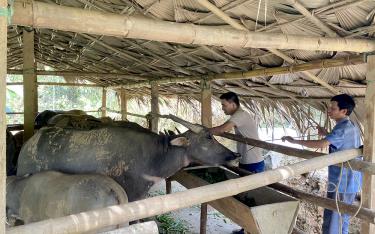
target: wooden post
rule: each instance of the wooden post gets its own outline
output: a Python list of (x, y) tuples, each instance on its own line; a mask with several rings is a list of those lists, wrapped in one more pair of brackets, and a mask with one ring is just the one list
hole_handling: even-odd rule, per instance
[[(212, 94), (210, 84), (210, 82), (206, 80), (202, 80), (201, 83), (201, 121), (203, 126), (208, 127), (212, 127), (212, 105), (211, 100)], [(206, 233), (207, 223), (207, 214), (208, 204), (206, 203), (202, 203), (201, 205), (200, 226), (200, 234), (204, 234)]]
[[(151, 113), (158, 114), (159, 114), (159, 102), (158, 97), (159, 99), (159, 89), (158, 91), (159, 85), (153, 82), (151, 84)], [(151, 131), (155, 132), (156, 134), (158, 131), (158, 124), (159, 118), (157, 117), (153, 117), (151, 121), (151, 128), (150, 126)]]
[(24, 87), (23, 85), (24, 95), (24, 143), (33, 135), (34, 131), (34, 121), (37, 114), (38, 109), (37, 104), (37, 78), (35, 72), (34, 43), (34, 30), (28, 31), (24, 29), (23, 32), (23, 79)]
[(166, 194), (171, 194), (172, 190), (171, 184), (172, 182), (170, 178), (166, 178), (165, 182), (166, 180)]
[(127, 98), (126, 91), (123, 89), (121, 89), (120, 92), (120, 99), (121, 111), (122, 117), (121, 117), (123, 121), (127, 120)]
[[(364, 160), (373, 163), (375, 162), (375, 110), (375, 55), (370, 55), (372, 56), (368, 56), (367, 69), (368, 69), (366, 78), (367, 82), (367, 86), (365, 98), (366, 116), (365, 126), (364, 153)], [(363, 173), (363, 193), (362, 191), (363, 206), (370, 209), (375, 209), (375, 180), (374, 176), (367, 173)], [(375, 233), (375, 226), (366, 222), (362, 222), (361, 233), (368, 234)]]
[(201, 206), (200, 223), (200, 234), (206, 234), (207, 224), (207, 214), (208, 204), (206, 203), (202, 203)]
[(212, 113), (211, 98), (212, 94), (210, 84), (210, 82), (205, 80), (202, 80), (201, 83), (201, 121), (203, 126), (208, 127), (212, 127)]
[[(7, 58), (7, 17), (3, 15), (4, 16), (0, 16), (0, 233), (5, 233), (5, 225), (6, 195), (6, 116), (5, 112), (6, 98), (6, 80)], [(5, 11), (7, 7), (7, 0), (0, 0), (0, 9)]]
[(102, 114), (101, 112), (102, 117), (105, 117), (106, 115), (106, 106), (107, 96), (107, 92), (105, 88), (103, 88), (102, 91)]

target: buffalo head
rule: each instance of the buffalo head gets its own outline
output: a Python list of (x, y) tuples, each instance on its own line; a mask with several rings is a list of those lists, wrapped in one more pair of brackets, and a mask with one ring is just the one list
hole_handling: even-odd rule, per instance
[(208, 130), (208, 129), (200, 125), (190, 123), (175, 116), (170, 115), (167, 117), (183, 125), (189, 129), (188, 131), (180, 135), (179, 135), (170, 142), (171, 144), (176, 146), (185, 147), (189, 161), (194, 162), (213, 165), (221, 165), (238, 157), (238, 154), (234, 153), (224, 146), (217, 141)]

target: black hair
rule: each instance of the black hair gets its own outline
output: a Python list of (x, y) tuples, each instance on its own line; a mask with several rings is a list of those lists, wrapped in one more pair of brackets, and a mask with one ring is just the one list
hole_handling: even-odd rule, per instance
[(347, 111), (346, 115), (348, 116), (351, 114), (355, 107), (355, 103), (353, 98), (349, 95), (345, 94), (339, 94), (341, 95), (337, 95), (331, 98), (331, 101), (336, 101), (340, 110), (345, 109), (347, 109)]
[(220, 99), (222, 99), (233, 102), (238, 106), (240, 106), (239, 98), (238, 97), (236, 93), (232, 92), (228, 92), (223, 94), (220, 96)]

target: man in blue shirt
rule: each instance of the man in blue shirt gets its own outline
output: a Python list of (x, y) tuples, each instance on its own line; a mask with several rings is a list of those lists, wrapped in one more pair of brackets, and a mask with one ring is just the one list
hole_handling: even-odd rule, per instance
[[(321, 148), (329, 146), (329, 152), (332, 153), (345, 150), (359, 148), (361, 145), (360, 132), (357, 126), (350, 121), (349, 116), (352, 112), (355, 106), (355, 103), (352, 97), (346, 94), (343, 94), (332, 97), (328, 111), (328, 116), (337, 123), (330, 134), (324, 129), (318, 126), (318, 133), (326, 137), (321, 140), (296, 140), (289, 136), (282, 137), (282, 140), (301, 145), (310, 148)], [(339, 200), (348, 204), (352, 204), (355, 198), (356, 193), (360, 190), (362, 182), (362, 176), (360, 172), (332, 165), (328, 169), (328, 186), (327, 197), (333, 199)], [(350, 217), (348, 214), (341, 214), (342, 220), (340, 220), (340, 213), (326, 209), (325, 208), (323, 219), (323, 234), (337, 234), (341, 233), (346, 234), (348, 233)], [(340, 233), (340, 226), (342, 231)]]

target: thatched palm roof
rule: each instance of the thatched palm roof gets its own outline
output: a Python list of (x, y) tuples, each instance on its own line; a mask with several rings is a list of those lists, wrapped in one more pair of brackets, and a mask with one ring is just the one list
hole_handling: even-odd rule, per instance
[[(200, 77), (215, 74), (242, 72), (256, 69), (285, 66), (290, 64), (271, 51), (253, 48), (248, 49), (240, 48), (191, 45), (92, 35), (46, 29), (36, 29), (35, 39), (36, 59), (38, 63), (48, 65), (59, 71), (127, 74), (130, 76), (88, 76), (82, 77), (103, 86), (118, 87), (122, 85), (134, 84), (146, 80), (163, 78)], [(321, 37), (334, 35), (345, 38), (372, 38), (375, 31), (374, 19), (375, 9), (375, 2), (367, 0), (343, 0), (339, 1), (319, 0), (314, 1), (299, 0), (303, 9), (313, 12), (320, 25), (302, 15), (293, 1), (281, 0), (213, 0), (212, 3), (227, 14), (233, 20), (250, 31), (267, 32)], [(302, 106), (296, 99), (306, 102), (323, 111), (325, 107), (320, 101), (334, 96), (333, 90), (354, 95), (360, 103), (365, 93), (366, 63), (361, 64), (319, 69), (309, 71), (310, 76), (300, 72), (290, 74), (262, 76), (239, 80), (216, 80), (212, 82), (213, 93), (217, 96), (229, 90), (234, 91), (242, 95), (244, 103), (252, 110), (258, 111), (266, 106), (276, 108), (284, 115), (293, 105)], [(195, 0), (75, 0), (44, 0), (43, 2), (91, 10), (130, 15), (141, 14), (147, 17), (160, 20), (184, 23), (190, 23), (215, 27), (232, 27)], [(8, 26), (8, 69), (22, 69), (22, 28), (18, 26)], [(356, 53), (327, 51), (281, 50), (298, 64), (321, 59), (339, 58), (356, 55)], [(199, 81), (194, 82), (170, 83), (160, 86), (160, 94), (165, 96), (174, 95), (199, 99), (200, 88)], [(150, 87), (146, 86), (128, 88), (128, 94), (135, 97), (150, 94)], [(332, 89), (330, 90), (312, 80), (311, 75), (327, 83)]]

